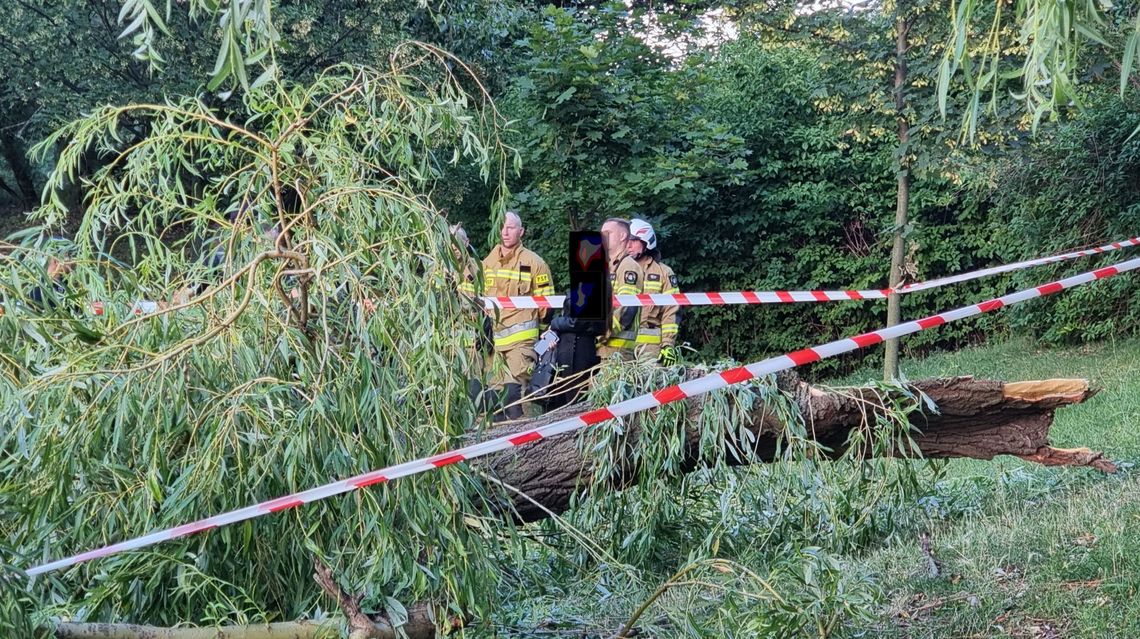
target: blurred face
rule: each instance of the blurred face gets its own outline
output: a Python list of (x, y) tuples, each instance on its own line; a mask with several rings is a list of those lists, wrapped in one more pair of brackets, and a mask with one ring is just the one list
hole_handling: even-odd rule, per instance
[(628, 233), (623, 226), (615, 222), (607, 222), (602, 225), (601, 230), (608, 257), (611, 261), (621, 256), (625, 255)]
[(500, 233), (500, 240), (503, 247), (507, 249), (512, 249), (518, 246), (524, 233), (524, 229), (518, 217), (511, 215), (507, 215)]

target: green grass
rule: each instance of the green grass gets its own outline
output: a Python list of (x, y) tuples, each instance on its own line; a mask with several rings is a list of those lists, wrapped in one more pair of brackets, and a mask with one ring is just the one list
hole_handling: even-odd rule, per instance
[[(1063, 377), (1088, 379), (1102, 391), (1085, 403), (1059, 410), (1052, 432), (1052, 444), (1063, 447), (1088, 446), (1122, 462), (1122, 471), (1111, 477), (1086, 468), (1045, 468), (1013, 458), (950, 461), (936, 485), (927, 480), (891, 526), (894, 532), (839, 558), (848, 574), (869, 576), (884, 597), (873, 605), (873, 621), (848, 626), (838, 636), (920, 638), (1019, 637), (1140, 637), (1140, 606), (1134, 603), (1140, 584), (1140, 475), (1130, 469), (1140, 454), (1140, 341), (1132, 340), (1083, 347), (1046, 349), (1019, 340), (904, 362), (903, 371), (909, 379), (959, 375), (1015, 381)], [(607, 636), (684, 560), (676, 557), (665, 565), (644, 566), (637, 582), (613, 583), (604, 566), (585, 567), (575, 580), (565, 566), (548, 574), (551, 580), (507, 593), (511, 612), (500, 619), (499, 636), (532, 636), (523, 629), (539, 628), (552, 635)], [(647, 612), (646, 619), (670, 617), (670, 622), (647, 628), (653, 637), (719, 636), (688, 625), (684, 610), (704, 619), (718, 611), (718, 594), (698, 588), (672, 591)], [(765, 575), (770, 568), (773, 549), (745, 535), (721, 548), (720, 555)], [(940, 575), (931, 578), (918, 535), (930, 534), (933, 555), (941, 562)], [(837, 385), (859, 384), (880, 377), (881, 371), (868, 369), (830, 383)], [(763, 489), (763, 472), (736, 470), (738, 479)]]
[[(910, 379), (965, 374), (1010, 381), (1066, 377), (1088, 378), (1102, 391), (1084, 404), (1059, 410), (1051, 439), (1056, 446), (1087, 446), (1126, 463), (1118, 476), (1104, 476), (1087, 469), (1044, 468), (1010, 458), (991, 461), (956, 460), (947, 468), (947, 485), (989, 487), (972, 500), (977, 512), (931, 524), (932, 551), (943, 563), (941, 576), (930, 579), (918, 539), (906, 540), (848, 560), (871, 572), (890, 596), (878, 622), (866, 630), (875, 637), (1140, 637), (1140, 607), (1134, 601), (1140, 585), (1140, 479), (1128, 469), (1140, 452), (1140, 341), (1125, 341), (1078, 348), (1043, 349), (1022, 341), (968, 349), (905, 364), (904, 372)], [(866, 371), (843, 380), (851, 384), (874, 377), (879, 371)]]

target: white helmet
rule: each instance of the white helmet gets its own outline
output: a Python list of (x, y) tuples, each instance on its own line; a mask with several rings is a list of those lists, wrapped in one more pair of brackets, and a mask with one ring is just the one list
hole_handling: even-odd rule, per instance
[(640, 219), (633, 219), (630, 223), (630, 231), (631, 237), (641, 240), (645, 243), (647, 250), (651, 250), (655, 249), (657, 245), (657, 241), (654, 229), (648, 222)]

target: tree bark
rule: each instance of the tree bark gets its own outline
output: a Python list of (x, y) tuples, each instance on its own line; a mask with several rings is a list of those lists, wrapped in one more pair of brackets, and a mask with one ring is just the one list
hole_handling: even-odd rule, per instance
[[(927, 458), (969, 458), (989, 460), (998, 455), (1011, 455), (1044, 464), (1087, 465), (1109, 473), (1116, 468), (1100, 454), (1084, 449), (1066, 451), (1050, 447), (1048, 434), (1056, 408), (1083, 401), (1095, 393), (1086, 380), (1055, 380), (1009, 383), (962, 377), (919, 381), (909, 387), (926, 395), (938, 406), (938, 413), (927, 409), (911, 415), (911, 437), (918, 450), (894, 452)], [(475, 464), (511, 488), (511, 504), (502, 504), (503, 509), (512, 509), (520, 521), (534, 521), (567, 511), (573, 496), (586, 491), (595, 477), (589, 460), (582, 455), (575, 432), (502, 452)], [(874, 413), (885, 412), (882, 390), (855, 388), (842, 393), (823, 391), (794, 380), (789, 388), (813, 438), (827, 448), (832, 457), (843, 453), (850, 432), (874, 421)], [(778, 450), (784, 428), (767, 406), (758, 401), (746, 426), (754, 436), (752, 461), (772, 461)], [(527, 430), (589, 409), (580, 403), (538, 418), (497, 429), (487, 436), (497, 436)], [(703, 406), (703, 398), (686, 399), (689, 422), (696, 424)], [(639, 469), (629, 468), (623, 478), (613, 479), (615, 490), (636, 480)], [(687, 437), (687, 458), (696, 459), (698, 434), (691, 430)], [(636, 437), (636, 420), (629, 422), (630, 437)]]

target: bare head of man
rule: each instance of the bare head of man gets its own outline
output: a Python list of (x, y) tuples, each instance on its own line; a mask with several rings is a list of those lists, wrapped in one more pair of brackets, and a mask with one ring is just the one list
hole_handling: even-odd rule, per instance
[(630, 236), (630, 226), (628, 221), (620, 218), (609, 218), (603, 224), (601, 228), (601, 232), (606, 249), (608, 259), (612, 261), (626, 255), (626, 245), (627, 241)]
[(518, 247), (525, 232), (520, 216), (514, 211), (507, 211), (504, 216), (504, 220), (500, 235), (501, 244), (504, 249), (511, 250)]
[(449, 226), (450, 232), (456, 241), (456, 245), (453, 245), (452, 250), (457, 259), (462, 258), (466, 251), (470, 250), (470, 242), (466, 231), (460, 223)]

